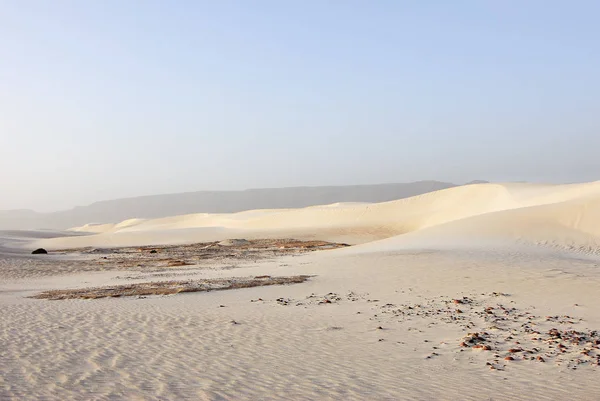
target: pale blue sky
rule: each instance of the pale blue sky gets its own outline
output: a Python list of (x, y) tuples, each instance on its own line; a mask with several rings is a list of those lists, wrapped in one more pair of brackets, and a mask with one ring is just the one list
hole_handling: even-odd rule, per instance
[(183, 191), (395, 182), (435, 179), (460, 183), (474, 179), (561, 182), (600, 179), (600, 1), (360, 1), (324, 0), (168, 1), (0, 0), (0, 209), (29, 208), (46, 211), (112, 198)]

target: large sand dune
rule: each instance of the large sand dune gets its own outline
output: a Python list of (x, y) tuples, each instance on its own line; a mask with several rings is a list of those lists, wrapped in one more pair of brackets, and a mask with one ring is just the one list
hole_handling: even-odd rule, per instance
[(96, 202), (86, 206), (79, 206), (69, 210), (49, 213), (39, 213), (29, 210), (0, 211), (0, 230), (25, 229), (63, 229), (88, 223), (112, 223), (131, 218), (156, 218), (201, 212), (212, 213), (230, 213), (248, 210), (269, 208), (270, 209), (295, 208), (338, 202), (380, 202), (409, 197), (445, 188), (455, 187), (455, 184), (435, 181), (418, 181), (420, 182), (371, 185), (276, 188), (270, 189), (254, 189), (242, 191), (206, 191), (127, 198)]
[[(238, 236), (247, 237), (274, 237), (291, 236), (299, 238), (314, 238), (359, 244), (386, 239), (385, 246), (437, 246), (451, 244), (475, 245), (481, 242), (518, 243), (549, 246), (577, 252), (596, 253), (600, 250), (600, 182), (563, 185), (511, 184), (480, 184), (450, 188), (400, 200), (371, 204), (341, 203), (297, 209), (256, 210), (230, 214), (196, 214), (154, 219), (132, 219), (116, 224), (88, 225), (71, 229), (79, 233), (89, 232), (93, 235), (37, 240), (36, 245), (52, 249), (91, 246), (120, 246), (207, 241)], [(379, 244), (370, 244), (371, 249)]]

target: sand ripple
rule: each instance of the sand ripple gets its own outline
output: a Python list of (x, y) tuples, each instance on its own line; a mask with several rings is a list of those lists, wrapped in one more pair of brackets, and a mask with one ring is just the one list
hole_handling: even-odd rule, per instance
[[(224, 302), (212, 294), (194, 294), (156, 299), (108, 299), (92, 301), (70, 300), (58, 303), (50, 303), (33, 300), (3, 307), (0, 342), (4, 345), (0, 367), (0, 399), (41, 399), (54, 400), (77, 399), (142, 399), (146, 400), (187, 399), (225, 400), (232, 399), (293, 400), (338, 399), (479, 399), (491, 397), (495, 399), (519, 398), (524, 399), (584, 399), (593, 386), (600, 392), (598, 381), (588, 381), (588, 389), (579, 385), (598, 375), (596, 371), (579, 372), (579, 381), (557, 380), (553, 372), (533, 382), (520, 376), (525, 367), (515, 365), (514, 372), (482, 372), (480, 363), (470, 367), (468, 362), (443, 355), (434, 360), (426, 360), (421, 336), (403, 326), (385, 333), (385, 341), (381, 342), (382, 332), (351, 309), (351, 303), (290, 307), (284, 307), (275, 302), (249, 302), (259, 289), (248, 290), (247, 308), (218, 308), (217, 302)], [(199, 295), (206, 296), (206, 303), (189, 302)]]

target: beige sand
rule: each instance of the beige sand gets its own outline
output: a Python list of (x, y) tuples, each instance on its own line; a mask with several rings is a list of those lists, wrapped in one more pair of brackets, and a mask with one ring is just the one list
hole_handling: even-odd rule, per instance
[[(353, 247), (252, 261), (231, 269), (200, 269), (185, 265), (168, 271), (115, 271), (105, 264), (95, 272), (79, 272), (76, 261), (63, 261), (64, 255), (0, 259), (0, 299), (2, 359), (0, 366), (0, 399), (270, 399), (444, 400), (563, 399), (596, 400), (600, 390), (597, 343), (600, 318), (596, 300), (600, 291), (600, 182), (565, 186), (485, 184), (454, 188), (403, 200), (378, 204), (336, 205), (293, 210), (267, 210), (224, 215), (194, 215), (152, 220), (133, 220), (118, 224), (76, 229), (97, 234), (34, 240), (18, 245), (30, 249), (44, 245), (48, 250), (88, 246), (98, 247), (200, 242), (234, 238), (313, 238), (359, 244)], [(52, 301), (26, 298), (46, 290), (109, 286), (152, 281), (261, 276), (315, 276), (300, 284), (161, 296)], [(41, 265), (55, 274), (25, 274)]]

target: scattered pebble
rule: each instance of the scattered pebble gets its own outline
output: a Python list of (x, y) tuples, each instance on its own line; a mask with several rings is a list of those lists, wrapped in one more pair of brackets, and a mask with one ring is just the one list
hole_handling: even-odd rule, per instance
[[(501, 292), (494, 292), (486, 295), (451, 298), (439, 297), (427, 299), (423, 297), (418, 304), (372, 304), (369, 321), (393, 324), (423, 319), (428, 322), (422, 326), (428, 328), (434, 325), (445, 324), (457, 325), (463, 328), (466, 334), (460, 339), (443, 347), (445, 352), (454, 352), (458, 354), (469, 349), (480, 352), (490, 369), (503, 371), (506, 366), (499, 365), (500, 360), (535, 363), (551, 361), (569, 367), (600, 366), (600, 332), (585, 330), (575, 330), (574, 326), (583, 320), (569, 315), (537, 316), (531, 312), (536, 308), (521, 309), (512, 301), (503, 303), (502, 298), (511, 296)], [(368, 298), (364, 295), (349, 293), (344, 296), (334, 293), (319, 296), (315, 294), (306, 297), (306, 306), (344, 302), (380, 302)], [(425, 332), (415, 327), (407, 327), (407, 331), (418, 336)], [(294, 300), (279, 298), (277, 303), (294, 305)], [(388, 324), (376, 326), (376, 330), (383, 330)], [(425, 357), (429, 359), (440, 354), (434, 352)], [(424, 344), (432, 341), (421, 337)], [(366, 314), (360, 311), (355, 314)], [(437, 351), (439, 347), (431, 347)], [(405, 343), (396, 341), (399, 345)], [(454, 305), (461, 305), (459, 309)]]

